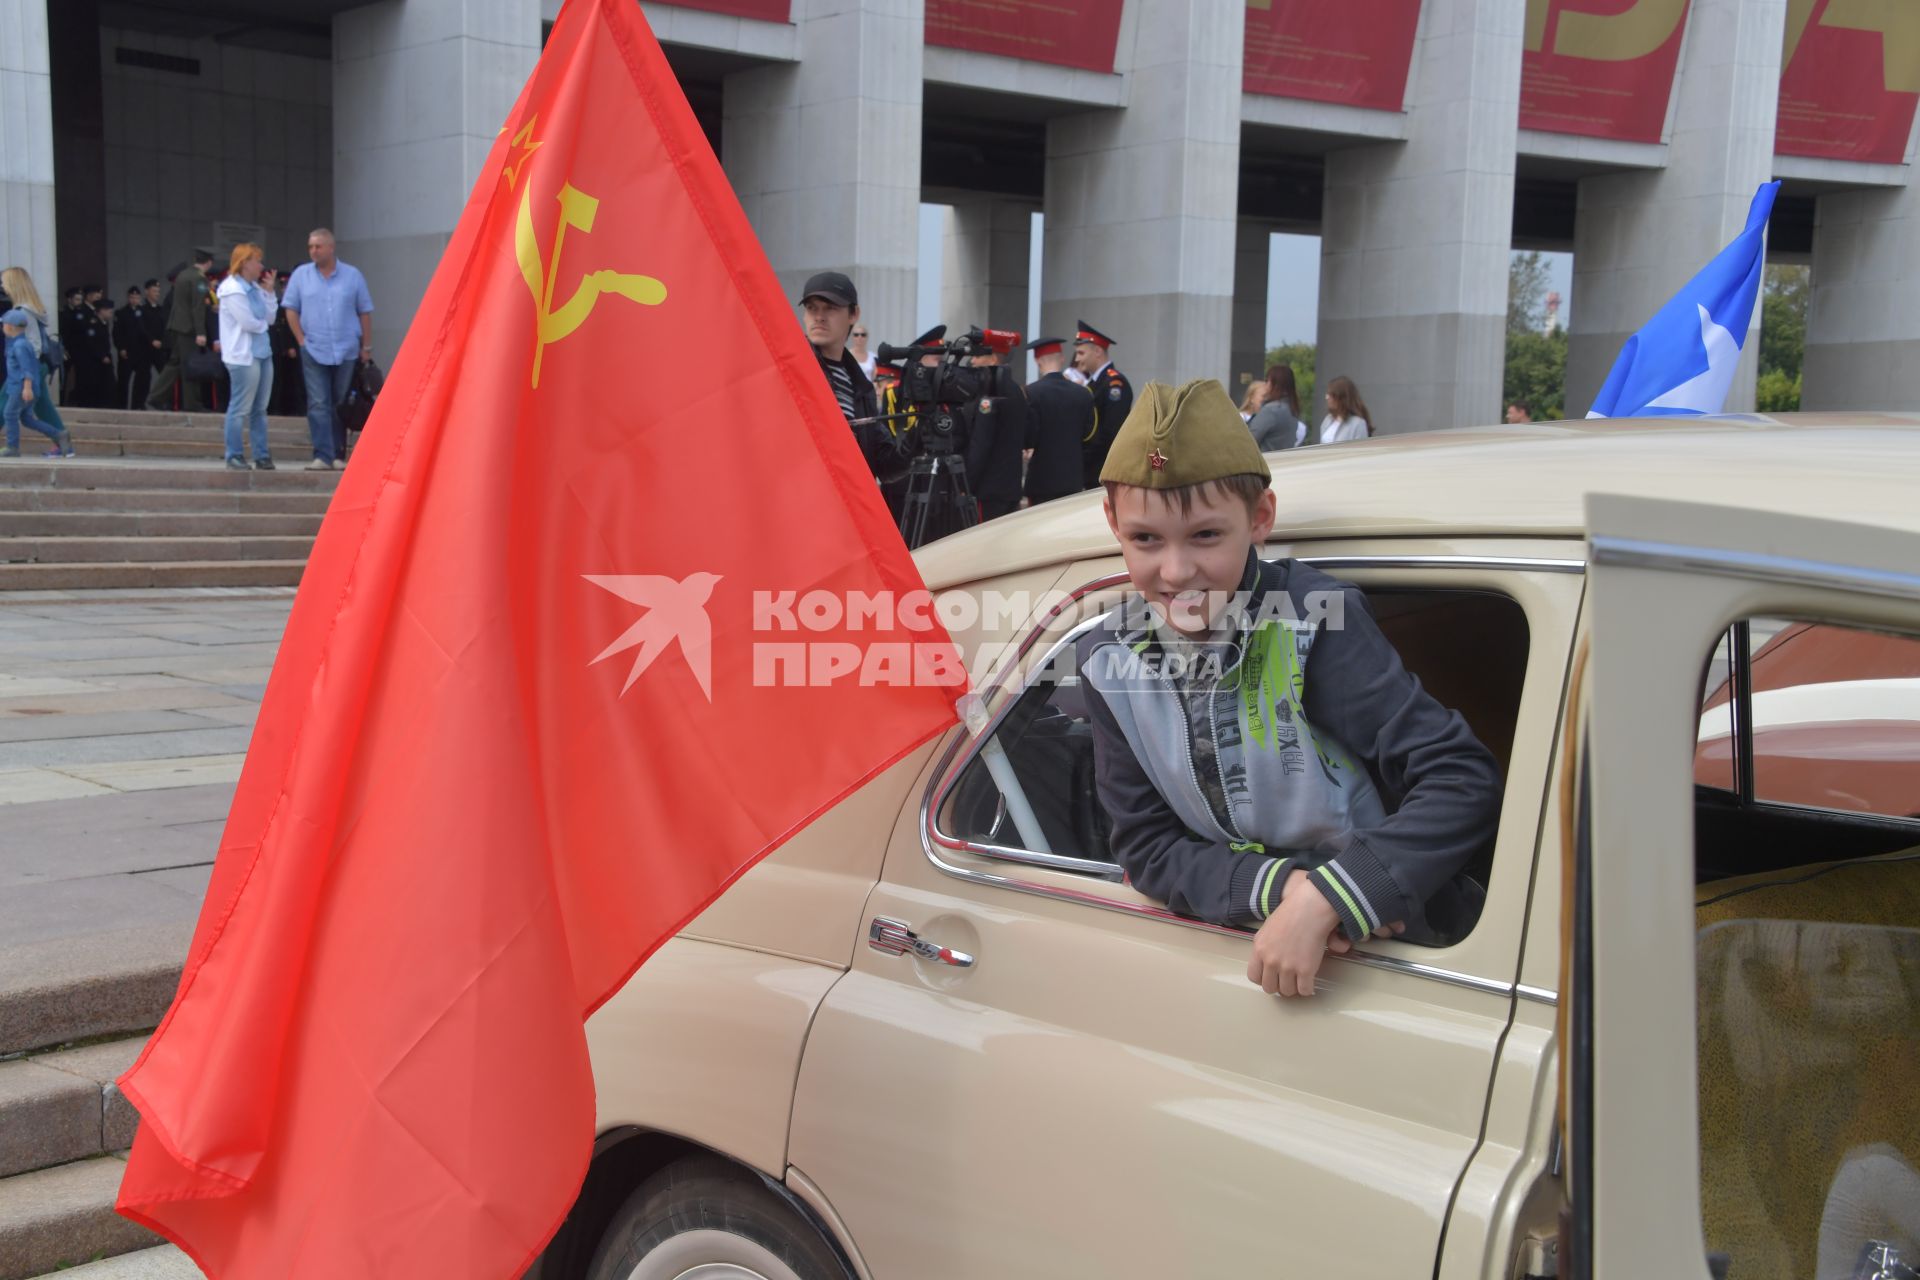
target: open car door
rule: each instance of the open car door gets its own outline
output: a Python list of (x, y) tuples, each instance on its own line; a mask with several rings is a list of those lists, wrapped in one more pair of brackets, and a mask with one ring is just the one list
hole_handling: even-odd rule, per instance
[[(1730, 624), (1761, 616), (1920, 636), (1920, 533), (1739, 509), (1598, 495), (1589, 499), (1589, 596), (1569, 723), (1576, 749), (1561, 784), (1572, 827), (1564, 885), (1561, 1108), (1568, 1180), (1561, 1274), (1588, 1280), (1746, 1280), (1910, 1277), (1920, 1265), (1920, 1092), (1920, 918), (1879, 901), (1825, 916), (1794, 909), (1718, 911), (1704, 927), (1696, 913), (1694, 762), (1706, 661)], [(1914, 854), (1877, 854), (1875, 872), (1918, 867)], [(1808, 848), (1805, 863), (1833, 867)]]

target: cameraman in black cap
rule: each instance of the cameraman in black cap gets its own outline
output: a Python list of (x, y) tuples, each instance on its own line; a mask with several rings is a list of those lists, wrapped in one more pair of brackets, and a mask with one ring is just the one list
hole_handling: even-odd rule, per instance
[[(857, 293), (851, 279), (841, 272), (825, 271), (808, 278), (799, 302), (806, 336), (813, 347), (828, 385), (846, 420), (873, 419), (879, 414), (878, 399), (873, 385), (847, 347), (849, 336), (860, 314)], [(869, 424), (850, 428), (876, 480), (884, 482), (902, 466), (886, 427)]]
[(846, 420), (873, 417), (878, 413), (877, 399), (870, 381), (846, 347), (850, 333), (859, 317), (858, 295), (851, 280), (841, 272), (825, 271), (808, 278), (799, 301), (806, 335), (813, 347), (829, 386)]

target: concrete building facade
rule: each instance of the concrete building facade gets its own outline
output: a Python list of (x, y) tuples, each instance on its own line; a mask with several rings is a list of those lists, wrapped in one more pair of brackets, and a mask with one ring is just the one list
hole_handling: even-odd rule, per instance
[[(1769, 255), (1813, 268), (1804, 398), (1807, 408), (1911, 408), (1920, 398), (1920, 199), (1913, 178), (1915, 102), (1920, 102), (1920, 7), (1812, 0), (1344, 0), (691, 0), (642, 6), (785, 286), (827, 267), (853, 274), (876, 341), (913, 337), (921, 203), (945, 204), (942, 315), (951, 324), (1023, 328), (1036, 289), (1042, 329), (1064, 331), (1083, 316), (1120, 340), (1113, 355), (1135, 381), (1217, 375), (1234, 388), (1262, 371), (1268, 236), (1280, 230), (1320, 235), (1319, 370), (1353, 376), (1387, 431), (1495, 421), (1500, 417), (1508, 259), (1515, 246), (1573, 253), (1567, 411), (1583, 412), (1624, 340), (1740, 227), (1757, 184), (1782, 179)], [(558, 0), (167, 0), (0, 0), (0, 259), (30, 268), (45, 292), (90, 279), (118, 290), (181, 261), (192, 247), (261, 238), (276, 265), (301, 261), (307, 228), (327, 224), (376, 287), (376, 349), (390, 359), (498, 129), (535, 59)], [(1756, 343), (1750, 339), (1729, 408), (1752, 406)], [(1038, 279), (1029, 268), (1034, 211), (1044, 227)]]

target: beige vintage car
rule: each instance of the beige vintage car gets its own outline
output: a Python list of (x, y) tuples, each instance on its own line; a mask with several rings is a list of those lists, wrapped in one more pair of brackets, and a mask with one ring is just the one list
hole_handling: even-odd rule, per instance
[[(1034, 675), (1073, 657), (1068, 639), (1121, 596), (1125, 577), (1095, 494), (1049, 504), (926, 548), (919, 565), (937, 592), (1067, 594), (1043, 612), (958, 630), (991, 719), (950, 733), (873, 781), (757, 868), (654, 957), (589, 1024), (603, 1136), (576, 1209), (537, 1270), (543, 1279), (951, 1280), (1264, 1276), (1795, 1280), (1910, 1275), (1920, 1259), (1920, 829), (1910, 804), (1817, 803), (1753, 763), (1753, 653), (1791, 624), (1920, 644), (1920, 416), (1807, 416), (1465, 430), (1276, 454), (1279, 519), (1269, 548), (1361, 584), (1410, 668), (1469, 721), (1505, 767), (1505, 796), (1478, 925), (1444, 950), (1379, 940), (1324, 965), (1313, 1000), (1270, 998), (1246, 980), (1248, 935), (1176, 916), (1129, 888), (1108, 855), (1076, 680)], [(1840, 661), (1800, 688), (1794, 723), (1820, 725), (1821, 778), (1878, 768), (1883, 714), (1835, 645)]]

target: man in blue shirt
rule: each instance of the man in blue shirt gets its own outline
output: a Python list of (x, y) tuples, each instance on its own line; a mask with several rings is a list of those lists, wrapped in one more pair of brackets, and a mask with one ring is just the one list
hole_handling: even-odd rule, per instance
[(309, 262), (292, 272), (282, 302), (292, 334), (300, 349), (308, 419), (314, 457), (308, 470), (338, 469), (345, 454), (345, 433), (335, 408), (349, 390), (356, 361), (371, 358), (371, 298), (362, 272), (338, 259), (332, 231), (318, 227), (308, 237)]

